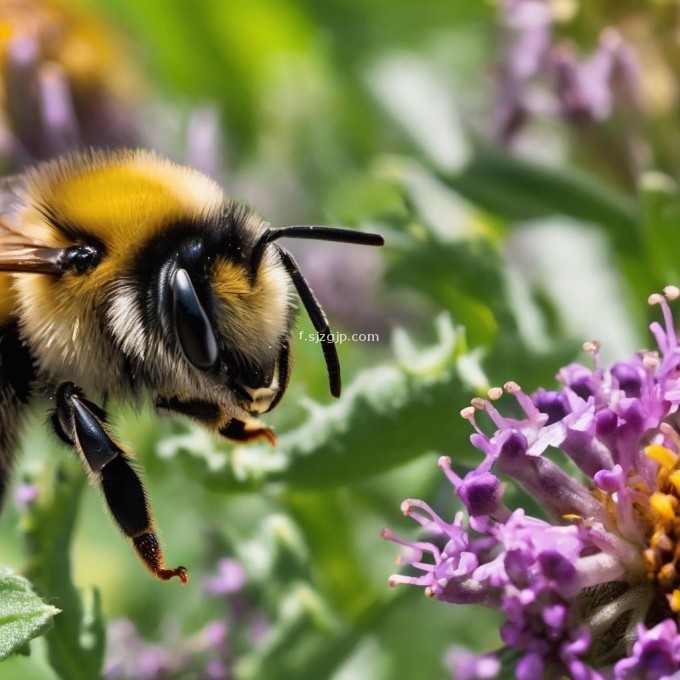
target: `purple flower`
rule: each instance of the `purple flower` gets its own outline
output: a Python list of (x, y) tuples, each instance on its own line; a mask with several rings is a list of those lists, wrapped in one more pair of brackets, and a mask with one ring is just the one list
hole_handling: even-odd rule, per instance
[(25, 507), (35, 502), (39, 494), (39, 490), (37, 486), (29, 483), (24, 482), (17, 485), (14, 492), (14, 501), (18, 507)]
[(552, 19), (548, 5), (542, 0), (502, 0), (501, 7), (504, 27), (503, 58), (497, 69), (497, 96), (494, 117), (494, 126), (498, 137), (505, 143), (510, 143), (526, 122), (529, 116), (541, 107), (540, 97), (536, 98), (535, 91), (532, 86), (534, 79), (540, 75), (550, 47), (552, 36)]
[(228, 645), (229, 631), (226, 621), (213, 620), (197, 633), (187, 638), (182, 636), (180, 627), (176, 621), (168, 621), (164, 629), (161, 643), (149, 642), (140, 636), (134, 624), (129, 619), (118, 619), (111, 622), (108, 629), (108, 646), (105, 675), (106, 679), (155, 680), (167, 680), (186, 677), (206, 677), (215, 680), (225, 680), (231, 677), (231, 667), (230, 650)]
[(228, 558), (223, 558), (218, 563), (218, 574), (205, 580), (204, 585), (207, 591), (215, 595), (221, 596), (233, 594), (241, 590), (245, 584), (246, 578), (246, 574), (244, 568), (238, 561)]
[(675, 621), (667, 619), (650, 629), (641, 624), (637, 626), (637, 639), (633, 647), (631, 657), (618, 662), (615, 667), (617, 679), (624, 680), (651, 679), (658, 680), (670, 680), (678, 677), (680, 666), (680, 638)]
[(638, 95), (639, 74), (634, 54), (617, 31), (611, 28), (604, 31), (600, 37), (599, 45), (593, 54), (580, 62), (566, 46), (556, 46), (551, 52), (555, 91), (559, 104), (559, 112), (562, 117), (576, 124), (605, 120), (611, 115), (616, 96), (631, 102), (636, 102)]
[[(454, 604), (480, 604), (500, 610), (505, 618), (500, 631), (504, 644), (520, 653), (515, 672), (519, 680), (564, 675), (575, 678), (661, 678), (669, 668), (680, 669), (680, 645), (675, 623), (680, 612), (680, 567), (675, 566), (680, 550), (680, 435), (677, 429), (680, 400), (680, 349), (668, 300), (680, 298), (680, 289), (667, 287), (664, 295), (651, 295), (650, 304), (661, 305), (665, 323), (650, 325), (659, 351), (644, 351), (607, 369), (601, 366), (597, 343), (585, 343), (584, 348), (594, 359), (592, 368), (573, 363), (559, 372), (560, 389), (526, 395), (515, 382), (489, 391), (489, 399), (475, 399), (461, 414), (475, 428), (470, 441), (484, 456), (477, 468), (460, 477), (446, 456), (439, 461), (463, 508), (449, 522), (423, 501), (407, 500), (402, 505), (403, 512), (418, 522), (428, 536), (418, 541), (403, 541), (387, 528), (383, 536), (407, 548), (400, 561), (415, 568), (415, 574), (395, 574), (389, 583), (423, 585), (426, 595)], [(512, 480), (544, 508), (542, 517), (504, 503), (505, 485), (502, 480)], [(521, 415), (507, 418), (494, 404), (504, 396), (515, 401)], [(548, 452), (560, 451), (580, 473), (564, 470)], [(642, 624), (649, 621), (662, 623), (648, 631)]]
[(208, 621), (199, 630), (188, 635), (184, 633), (182, 624), (176, 619), (168, 618), (162, 623), (158, 642), (151, 642), (141, 637), (132, 621), (126, 619), (114, 620), (109, 625), (105, 678), (112, 680), (170, 680), (184, 678), (206, 678), (212, 680), (228, 680), (233, 677), (233, 669), (238, 663), (238, 652), (262, 647), (272, 627), (263, 610), (251, 602), (244, 591), (247, 575), (243, 566), (233, 558), (223, 558), (217, 562), (217, 575), (205, 580), (206, 591), (213, 596), (213, 604), (222, 605), (222, 616)]
[(554, 8), (545, 0), (503, 0), (501, 4), (502, 18), (502, 54), (497, 70), (496, 101), (494, 115), (494, 127), (497, 137), (507, 145), (512, 145), (520, 131), (532, 117), (544, 116), (561, 118), (575, 125), (580, 125), (605, 120), (611, 116), (616, 102), (634, 107), (638, 104), (640, 75), (635, 55), (615, 28), (606, 28), (600, 36), (599, 44), (591, 55), (583, 57), (577, 54), (573, 46), (564, 42), (555, 43), (553, 34)]
[(129, 619), (117, 619), (110, 623), (108, 629), (108, 651), (106, 667), (104, 675), (107, 680), (112, 679), (159, 680), (172, 677), (186, 667), (187, 660), (183, 656), (176, 641), (166, 646), (150, 643), (140, 637), (134, 624)]

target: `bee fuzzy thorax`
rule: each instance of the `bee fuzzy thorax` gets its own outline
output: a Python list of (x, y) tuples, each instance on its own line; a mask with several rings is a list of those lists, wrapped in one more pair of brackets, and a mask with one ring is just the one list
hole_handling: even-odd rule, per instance
[(340, 396), (340, 366), (327, 319), (292, 255), (275, 242), (284, 237), (327, 240), (375, 246), (383, 244), (381, 236), (327, 227), (293, 226), (273, 229), (243, 204), (227, 196), (214, 181), (192, 169), (180, 166), (147, 151), (122, 150), (113, 152), (90, 151), (43, 163), (4, 187), (14, 200), (0, 202), (0, 367), (18, 366), (17, 370), (0, 370), (0, 501), (19, 433), (20, 416), (34, 391), (44, 392), (56, 405), (51, 421), (55, 434), (78, 454), (91, 479), (101, 485), (112, 515), (149, 569), (162, 580), (175, 576), (187, 581), (184, 568), (166, 569), (154, 531), (153, 517), (141, 482), (129, 463), (130, 456), (110, 437), (105, 410), (96, 404), (111, 397), (136, 403), (149, 398), (158, 410), (188, 417), (231, 441), (246, 442), (262, 438), (274, 444), (274, 431), (253, 417), (275, 408), (287, 388), (292, 362), (292, 336), (298, 295), (316, 330), (329, 340), (322, 345), (332, 395)]

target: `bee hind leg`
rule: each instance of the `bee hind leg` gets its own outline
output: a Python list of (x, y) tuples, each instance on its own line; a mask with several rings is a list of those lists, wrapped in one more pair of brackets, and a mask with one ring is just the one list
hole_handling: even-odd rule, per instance
[(136, 552), (150, 571), (162, 581), (176, 576), (184, 583), (188, 582), (187, 570), (183, 567), (167, 569), (155, 530), (152, 513), (143, 483), (133, 467), (129, 455), (113, 441), (107, 430), (105, 411), (86, 399), (81, 391), (71, 383), (62, 383), (57, 392), (57, 409), (53, 418), (53, 424), (58, 436), (75, 448), (85, 468), (91, 477), (101, 488), (107, 505), (114, 519), (125, 535), (130, 538)]

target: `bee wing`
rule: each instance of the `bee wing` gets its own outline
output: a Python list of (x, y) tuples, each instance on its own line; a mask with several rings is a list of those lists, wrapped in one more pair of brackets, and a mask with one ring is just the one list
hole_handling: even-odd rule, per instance
[(18, 215), (23, 189), (23, 175), (12, 176), (0, 178), (0, 271), (19, 273), (39, 273), (55, 275), (64, 274), (60, 262), (64, 249), (48, 247), (41, 243), (35, 242), (22, 232)]
[(0, 225), (0, 233), (3, 229), (13, 231), (20, 231), (19, 209), (23, 203), (25, 192), (25, 176), (21, 174), (9, 176), (0, 177), (0, 219), (2, 222)]
[[(44, 247), (12, 242), (4, 243), (3, 235), (0, 231), (0, 272), (25, 273), (41, 273), (57, 276), (63, 274), (62, 257), (65, 249)], [(17, 238), (12, 234), (12, 239)]]
[(38, 273), (49, 274), (57, 276), (63, 274), (62, 257), (66, 249), (49, 247), (31, 241), (10, 226), (0, 217), (0, 272), (25, 273)]

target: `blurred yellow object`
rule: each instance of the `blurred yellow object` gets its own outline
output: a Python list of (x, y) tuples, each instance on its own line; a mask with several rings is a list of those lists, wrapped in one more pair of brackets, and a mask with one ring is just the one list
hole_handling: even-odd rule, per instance
[(110, 28), (82, 10), (54, 0), (0, 0), (0, 123), (7, 133), (0, 136), (0, 156), (6, 161), (7, 169), (13, 171), (37, 160), (57, 155), (82, 144), (114, 146), (134, 143), (135, 138), (131, 104), (141, 93), (140, 84)]
[(672, 32), (661, 33), (657, 28), (658, 16), (643, 14), (638, 14), (627, 17), (620, 21), (620, 30), (637, 54), (640, 65), (640, 81), (642, 105), (646, 113), (652, 117), (671, 115), (676, 106), (678, 98), (677, 62), (677, 38)]
[(41, 60), (56, 62), (64, 69), (74, 89), (81, 91), (86, 91), (103, 87), (128, 93), (134, 82), (129, 70), (124, 66), (121, 52), (111, 35), (111, 31), (92, 16), (66, 3), (55, 2), (51, 0), (0, 0), (0, 58), (5, 61), (9, 44), (16, 38), (27, 37), (35, 40), (39, 48)]

